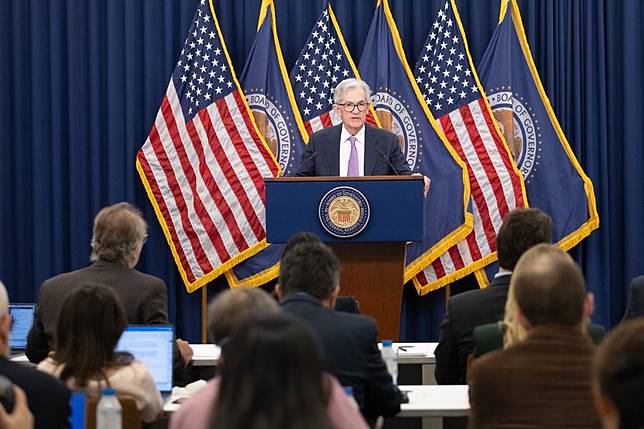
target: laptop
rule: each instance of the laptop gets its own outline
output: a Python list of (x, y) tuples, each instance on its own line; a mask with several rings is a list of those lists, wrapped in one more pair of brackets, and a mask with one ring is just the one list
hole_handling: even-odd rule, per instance
[(14, 303), (9, 305), (9, 314), (13, 322), (10, 334), (9, 346), (11, 357), (22, 354), (24, 353), (27, 345), (28, 334), (33, 324), (36, 305), (34, 304), (20, 304)]
[(155, 382), (158, 389), (161, 393), (168, 393), (172, 391), (173, 379), (173, 357), (174, 331), (172, 325), (129, 325), (123, 333), (116, 347), (116, 352), (128, 352), (132, 354), (135, 359), (143, 363), (151, 374)]

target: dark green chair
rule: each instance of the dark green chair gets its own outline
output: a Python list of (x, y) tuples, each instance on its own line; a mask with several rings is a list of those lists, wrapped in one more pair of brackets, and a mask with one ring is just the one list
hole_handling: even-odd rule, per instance
[[(472, 357), (476, 358), (484, 354), (493, 351), (503, 349), (503, 327), (502, 322), (495, 322), (476, 327), (473, 331), (472, 337), (473, 347)], [(605, 329), (602, 325), (591, 324), (588, 328), (587, 333), (596, 346), (600, 344), (606, 333)]]

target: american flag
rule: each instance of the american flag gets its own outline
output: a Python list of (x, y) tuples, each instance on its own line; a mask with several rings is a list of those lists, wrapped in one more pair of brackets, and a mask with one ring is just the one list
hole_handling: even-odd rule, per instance
[(228, 269), (234, 264), (265, 247), (265, 215), (263, 178), (277, 175), (279, 168), (267, 147), (258, 134), (232, 69), (211, 3), (207, 0), (201, 0), (190, 30), (150, 134), (137, 156), (137, 167), (163, 229), (184, 281), (189, 291), (193, 291)]
[(474, 230), (467, 237), (430, 264), (425, 270), (417, 275), (416, 280), (422, 285), (438, 282), (446, 284), (488, 264), (495, 259), (496, 243), (496, 234), (504, 218), (513, 208), (526, 206), (522, 178), (513, 163), (511, 156), (494, 124), (487, 100), (478, 87), (473, 67), (470, 62), (456, 7), (450, 0), (439, 10), (438, 16), (431, 29), (415, 69), (414, 75), (425, 100), (449, 142), (468, 167), (474, 218)]
[[(309, 135), (321, 129), (330, 127), (340, 123), (340, 119), (332, 110), (334, 88), (344, 79), (358, 77), (357, 71), (343, 40), (343, 37), (330, 5), (327, 4), (316, 23), (291, 73), (290, 77), (296, 101), (302, 115), (305, 127)], [(375, 126), (374, 113), (371, 108), (367, 115), (367, 123)]]

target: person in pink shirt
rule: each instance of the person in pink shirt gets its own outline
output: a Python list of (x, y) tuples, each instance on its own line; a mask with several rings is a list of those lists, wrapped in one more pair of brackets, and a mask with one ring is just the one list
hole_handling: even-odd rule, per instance
[[(307, 325), (288, 315), (281, 313), (268, 294), (258, 289), (237, 289), (222, 293), (209, 307), (208, 315), (210, 336), (223, 348), (217, 375), (204, 389), (185, 402), (171, 417), (170, 429), (198, 429), (215, 428), (238, 429), (276, 428), (339, 429), (368, 429), (355, 403), (344, 392), (336, 379), (324, 371), (324, 364), (315, 334)], [(222, 324), (226, 327), (227, 333), (221, 331)]]

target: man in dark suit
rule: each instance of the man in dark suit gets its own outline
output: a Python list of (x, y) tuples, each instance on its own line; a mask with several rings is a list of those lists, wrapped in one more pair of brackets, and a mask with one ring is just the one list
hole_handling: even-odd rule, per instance
[(644, 317), (644, 275), (633, 278), (631, 282), (627, 307), (623, 320), (624, 321), (631, 318), (638, 317)]
[(435, 352), (436, 359), (435, 378), (439, 384), (465, 384), (467, 360), (473, 349), (472, 338), (472, 331), (477, 326), (502, 320), (512, 271), (519, 258), (527, 250), (538, 243), (549, 243), (552, 239), (552, 222), (549, 216), (534, 208), (528, 209), (516, 209), (509, 213), (498, 232), (496, 240), (499, 270), (489, 287), (459, 294), (449, 299), (441, 329), (440, 340)]
[(335, 375), (343, 386), (351, 386), (356, 400), (364, 416), (370, 420), (380, 415), (385, 417), (395, 415), (400, 409), (401, 393), (393, 383), (380, 354), (377, 344), (377, 332), (374, 319), (333, 310), (339, 290), (340, 272), (340, 263), (331, 249), (321, 243), (302, 243), (294, 247), (285, 254), (281, 263), (279, 281), (276, 292), (280, 298), (283, 310), (301, 318), (312, 326), (318, 335), (330, 372)]
[(11, 318), (8, 312), (8, 296), (4, 286), (0, 281), (0, 375), (8, 378), (11, 382), (24, 390), (29, 408), (33, 415), (35, 428), (69, 428), (68, 421), (71, 412), (69, 403), (70, 397), (70, 391), (58, 380), (45, 373), (36, 370), (25, 365), (13, 362), (7, 359), (9, 352), (9, 339), (11, 328)]
[[(411, 171), (400, 148), (396, 135), (388, 131), (364, 124), (371, 100), (369, 86), (361, 80), (350, 78), (339, 83), (334, 92), (333, 112), (341, 119), (342, 123), (332, 127), (320, 130), (312, 135), (304, 150), (296, 176), (347, 176), (351, 177), (377, 175), (412, 175)], [(429, 179), (425, 176), (425, 195), (429, 188)]]
[(520, 427), (525, 428), (600, 428), (601, 424), (593, 407), (591, 375), (594, 346), (586, 334), (585, 318), (592, 307), (592, 296), (587, 293), (584, 279), (580, 269), (570, 256), (554, 245), (540, 244), (525, 252), (517, 264), (512, 277), (512, 284), (518, 307), (518, 320), (527, 333), (526, 339), (505, 350), (489, 353), (473, 362), (470, 377), (470, 428)]
[[(40, 297), (33, 326), (29, 333), (26, 354), (31, 362), (37, 363), (44, 359), (54, 346), (54, 334), (58, 311), (65, 297), (73, 290), (88, 282), (102, 283), (114, 289), (125, 308), (128, 324), (168, 324), (168, 319), (166, 286), (162, 280), (134, 269), (139, 260), (143, 245), (147, 238), (147, 225), (139, 210), (127, 203), (120, 203), (102, 209), (97, 215), (94, 222), (91, 259), (93, 263), (88, 267), (75, 271), (58, 275), (45, 281), (40, 290)], [(193, 353), (185, 341), (178, 340), (177, 345), (185, 362), (190, 362)], [(175, 352), (175, 377), (180, 384), (185, 376), (185, 368)]]

